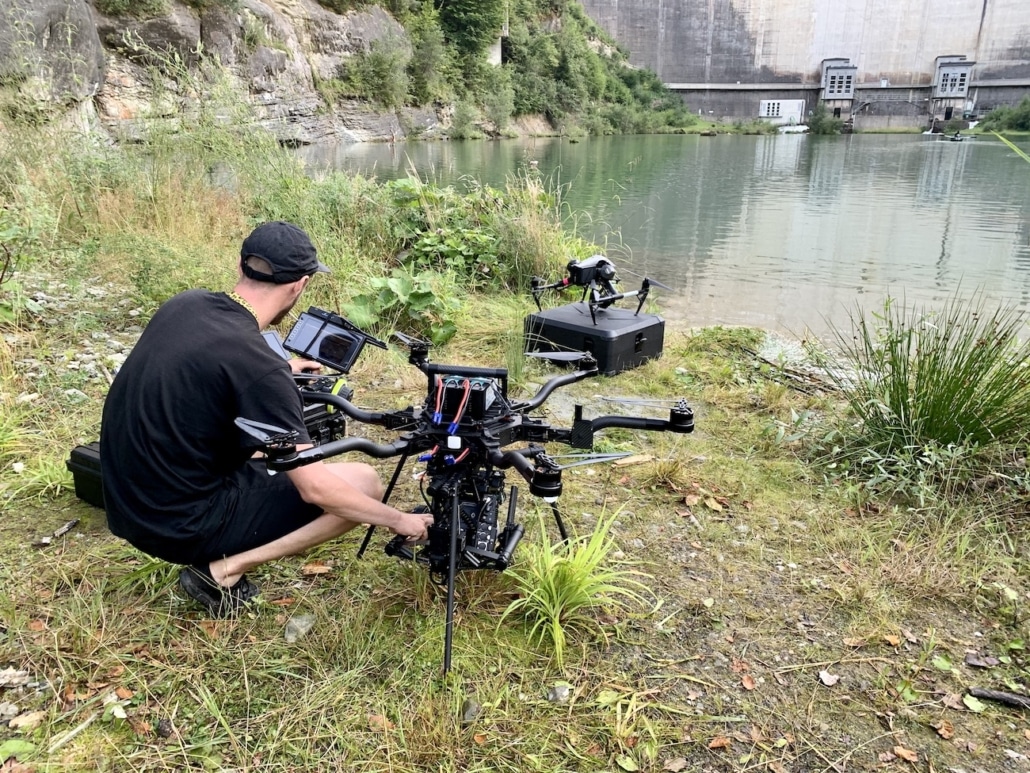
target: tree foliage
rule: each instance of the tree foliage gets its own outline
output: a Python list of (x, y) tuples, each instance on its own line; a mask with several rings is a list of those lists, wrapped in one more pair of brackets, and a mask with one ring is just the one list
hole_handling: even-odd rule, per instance
[(813, 134), (827, 135), (840, 133), (844, 122), (841, 119), (832, 117), (823, 102), (819, 100), (810, 114), (808, 122), (809, 132)]
[(1030, 96), (1025, 96), (1016, 107), (1004, 106), (991, 111), (977, 127), (990, 131), (1004, 131), (1008, 130), (1023, 131), (1030, 131)]
[(440, 21), (448, 41), (454, 46), (460, 59), (475, 58), (487, 49), (490, 44), (497, 40), (500, 34), (506, 7), (505, 0), (441, 0), (437, 4)]

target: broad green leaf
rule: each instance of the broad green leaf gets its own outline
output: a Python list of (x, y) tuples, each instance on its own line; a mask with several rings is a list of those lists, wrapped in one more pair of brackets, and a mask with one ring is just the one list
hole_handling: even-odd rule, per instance
[(23, 759), (32, 753), (36, 748), (34, 744), (20, 739), (10, 739), (0, 744), (0, 764), (13, 757)]
[(616, 762), (620, 768), (626, 771), (639, 771), (640, 769), (637, 763), (632, 758), (627, 755), (621, 755), (616, 758)]
[(977, 713), (983, 713), (986, 709), (985, 704), (974, 696), (967, 694), (962, 699), (964, 705), (971, 711)]

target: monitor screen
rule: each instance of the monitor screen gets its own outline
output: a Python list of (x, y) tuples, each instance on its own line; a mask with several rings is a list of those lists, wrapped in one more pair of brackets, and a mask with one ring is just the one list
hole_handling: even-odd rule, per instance
[(284, 359), (289, 360), (290, 356), (286, 349), (284, 348), (283, 343), (276, 331), (267, 331), (262, 333), (262, 335), (269, 346), (274, 352)]
[(356, 360), (368, 338), (365, 334), (348, 328), (336, 322), (333, 315), (328, 314), (324, 317), (308, 311), (301, 314), (296, 323), (290, 331), (284, 343), (286, 349), (296, 354), (319, 362), (329, 367), (347, 374)]

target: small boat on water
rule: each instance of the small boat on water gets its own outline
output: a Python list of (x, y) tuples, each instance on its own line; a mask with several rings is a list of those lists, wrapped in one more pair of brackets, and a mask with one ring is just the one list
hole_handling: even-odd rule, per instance
[(971, 135), (962, 135), (957, 132), (955, 134), (947, 137), (948, 140), (954, 142), (960, 142), (969, 140), (973, 139)]

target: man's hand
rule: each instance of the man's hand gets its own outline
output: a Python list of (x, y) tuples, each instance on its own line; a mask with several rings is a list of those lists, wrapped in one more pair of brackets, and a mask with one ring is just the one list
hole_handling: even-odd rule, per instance
[(287, 361), (293, 374), (318, 374), (321, 370), (321, 364), (312, 360), (301, 358), (294, 358)]
[(433, 516), (430, 514), (423, 514), (401, 513), (402, 517), (400, 518), (395, 526), (391, 527), (391, 531), (396, 534), (405, 536), (408, 541), (420, 541), (428, 538), (428, 528), (433, 522)]

